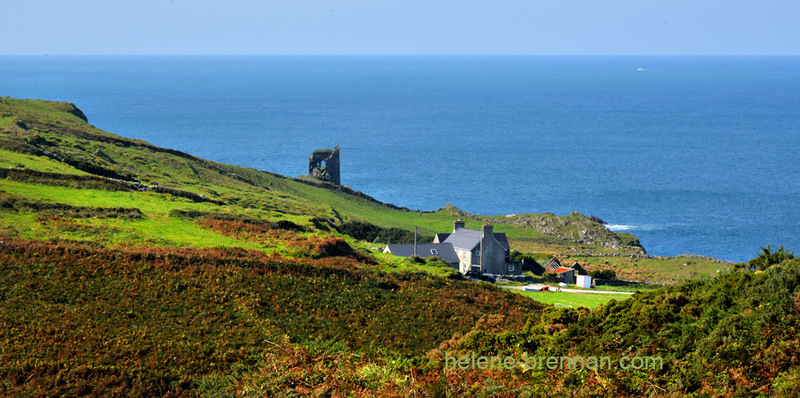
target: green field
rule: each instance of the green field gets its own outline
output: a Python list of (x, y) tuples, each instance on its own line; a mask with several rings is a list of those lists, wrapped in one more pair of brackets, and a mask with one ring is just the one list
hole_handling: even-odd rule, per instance
[(514, 289), (508, 289), (514, 292), (538, 302), (551, 305), (566, 305), (574, 307), (581, 307), (594, 308), (607, 303), (612, 300), (620, 301), (630, 298), (632, 295), (622, 294), (583, 293), (557, 292), (550, 291), (542, 292), (537, 292), (525, 291)]

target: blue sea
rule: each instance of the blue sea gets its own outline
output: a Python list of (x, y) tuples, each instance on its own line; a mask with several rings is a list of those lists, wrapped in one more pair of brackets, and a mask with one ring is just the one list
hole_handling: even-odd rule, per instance
[(485, 214), (551, 213), (566, 214), (575, 211), (603, 218), (612, 229), (636, 234), (651, 255), (702, 254), (740, 262), (756, 256), (763, 245), (781, 246), (800, 253), (800, 57), (402, 56), (129, 57), (1, 56), (0, 61), (0, 95), (74, 102), (86, 113), (91, 123), (105, 130), (215, 160), (295, 176), (307, 173), (307, 158), (314, 149), (341, 147), (342, 183), (385, 202), (430, 211), (449, 203), (469, 212)]

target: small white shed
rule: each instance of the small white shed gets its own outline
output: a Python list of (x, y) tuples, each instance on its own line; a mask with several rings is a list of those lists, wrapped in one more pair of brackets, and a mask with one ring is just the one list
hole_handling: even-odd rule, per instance
[(576, 284), (578, 287), (587, 288), (591, 288), (591, 276), (585, 275), (578, 275), (576, 278)]

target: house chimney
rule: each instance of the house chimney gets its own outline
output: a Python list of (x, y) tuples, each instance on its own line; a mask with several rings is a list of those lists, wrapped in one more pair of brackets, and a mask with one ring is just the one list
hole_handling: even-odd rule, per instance
[(489, 223), (486, 223), (482, 226), (481, 231), (481, 237), (484, 238), (489, 237), (493, 237), (493, 225)]
[(455, 233), (457, 229), (464, 228), (465, 226), (465, 225), (464, 221), (460, 220), (455, 220), (454, 223), (453, 232)]
[(480, 249), (480, 268), (482, 273), (486, 271), (484, 263), (485, 253), (485, 245), (484, 243), (487, 238), (493, 238), (493, 225), (487, 222), (483, 225), (481, 229), (479, 251)]

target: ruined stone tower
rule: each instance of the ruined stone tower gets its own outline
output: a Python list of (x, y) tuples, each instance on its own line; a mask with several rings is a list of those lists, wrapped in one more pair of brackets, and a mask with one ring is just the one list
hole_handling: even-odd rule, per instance
[(341, 185), (340, 172), (339, 145), (332, 150), (329, 149), (315, 150), (309, 160), (309, 176), (313, 177), (320, 180), (332, 183), (337, 185)]

